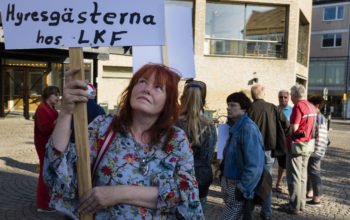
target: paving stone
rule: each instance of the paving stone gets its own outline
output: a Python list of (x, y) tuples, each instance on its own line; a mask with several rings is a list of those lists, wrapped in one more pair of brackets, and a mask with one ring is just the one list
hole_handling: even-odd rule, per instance
[[(38, 175), (36, 172), (38, 161), (33, 142), (33, 122), (19, 118), (6, 118), (0, 120), (0, 220), (16, 220), (20, 219), (41, 220), (62, 220), (66, 218), (58, 213), (48, 214), (36, 213), (35, 202), (36, 187)], [(330, 131), (330, 136), (332, 143), (328, 150), (326, 155), (322, 162), (322, 176), (324, 187), (324, 195), (322, 199), (322, 207), (314, 207), (306, 206), (302, 214), (296, 216), (292, 216), (277, 210), (280, 206), (288, 203), (288, 192), (286, 184), (286, 180), (284, 180), (283, 193), (273, 193), (273, 199), (272, 203), (273, 213), (273, 219), (290, 220), (350, 220), (350, 215), (350, 124), (347, 131), (334, 130)], [(210, 188), (207, 207), (205, 215), (207, 220), (215, 220), (220, 217), (224, 206), (221, 194), (221, 189), (217, 181)], [(259, 220), (260, 207), (256, 207), (254, 215)], [(277, 164), (273, 171), (274, 180), (276, 178), (277, 168)]]

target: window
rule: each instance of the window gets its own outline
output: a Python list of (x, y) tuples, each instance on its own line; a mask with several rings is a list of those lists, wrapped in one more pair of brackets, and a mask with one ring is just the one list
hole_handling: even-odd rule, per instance
[(342, 44), (342, 35), (340, 34), (324, 34), (323, 36), (322, 43), (322, 47), (326, 48), (329, 47), (333, 48), (336, 47), (340, 47)]
[(217, 55), (242, 56), (265, 57), (280, 58), (285, 57), (285, 48), (287, 12), (287, 6), (264, 5), (242, 4), (220, 3), (208, 2), (206, 10), (205, 39), (204, 54)]
[(344, 85), (344, 83), (345, 69), (346, 65), (344, 61), (333, 61), (331, 62), (327, 62), (326, 65), (326, 76), (325, 81), (326, 85)]
[(310, 61), (309, 81), (309, 85), (316, 86), (332, 86), (336, 85), (343, 86), (345, 81), (345, 76), (346, 60), (316, 60)]
[(321, 86), (324, 85), (325, 73), (325, 62), (317, 61), (310, 61), (310, 63), (309, 68), (310, 66), (309, 73), (309, 84), (312, 85), (317, 86), (317, 85)]
[(323, 20), (326, 21), (338, 20), (342, 20), (344, 17), (344, 7), (342, 6), (333, 6), (331, 7), (325, 7), (324, 10), (324, 16)]

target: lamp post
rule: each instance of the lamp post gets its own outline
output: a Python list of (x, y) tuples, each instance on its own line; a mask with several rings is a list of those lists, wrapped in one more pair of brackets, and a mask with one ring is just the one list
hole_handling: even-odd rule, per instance
[(347, 93), (345, 92), (344, 91), (342, 99), (343, 103), (343, 118), (346, 119), (347, 115)]
[(325, 87), (323, 90), (323, 98), (325, 102), (324, 103), (324, 114), (326, 117), (327, 113), (327, 107), (328, 93), (328, 88)]

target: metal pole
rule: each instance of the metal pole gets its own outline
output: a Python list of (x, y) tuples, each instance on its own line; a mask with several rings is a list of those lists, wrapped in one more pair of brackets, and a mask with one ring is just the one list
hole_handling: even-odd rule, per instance
[(5, 73), (3, 72), (2, 63), (2, 59), (0, 59), (0, 117), (5, 117), (5, 111), (4, 113), (5, 104), (5, 100), (4, 96), (5, 90), (5, 82), (4, 84), (5, 79), (4, 75)]

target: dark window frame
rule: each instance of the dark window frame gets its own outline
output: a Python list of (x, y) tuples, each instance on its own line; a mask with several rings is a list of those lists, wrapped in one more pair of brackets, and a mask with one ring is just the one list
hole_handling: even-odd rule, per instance
[[(321, 44), (321, 48), (338, 48), (342, 47), (342, 41), (343, 37), (341, 33), (331, 33), (327, 34), (323, 34), (322, 37)], [(326, 45), (325, 42), (325, 36), (327, 36), (328, 34), (328, 40), (330, 44)], [(333, 36), (334, 37), (329, 37), (329, 36)]]

